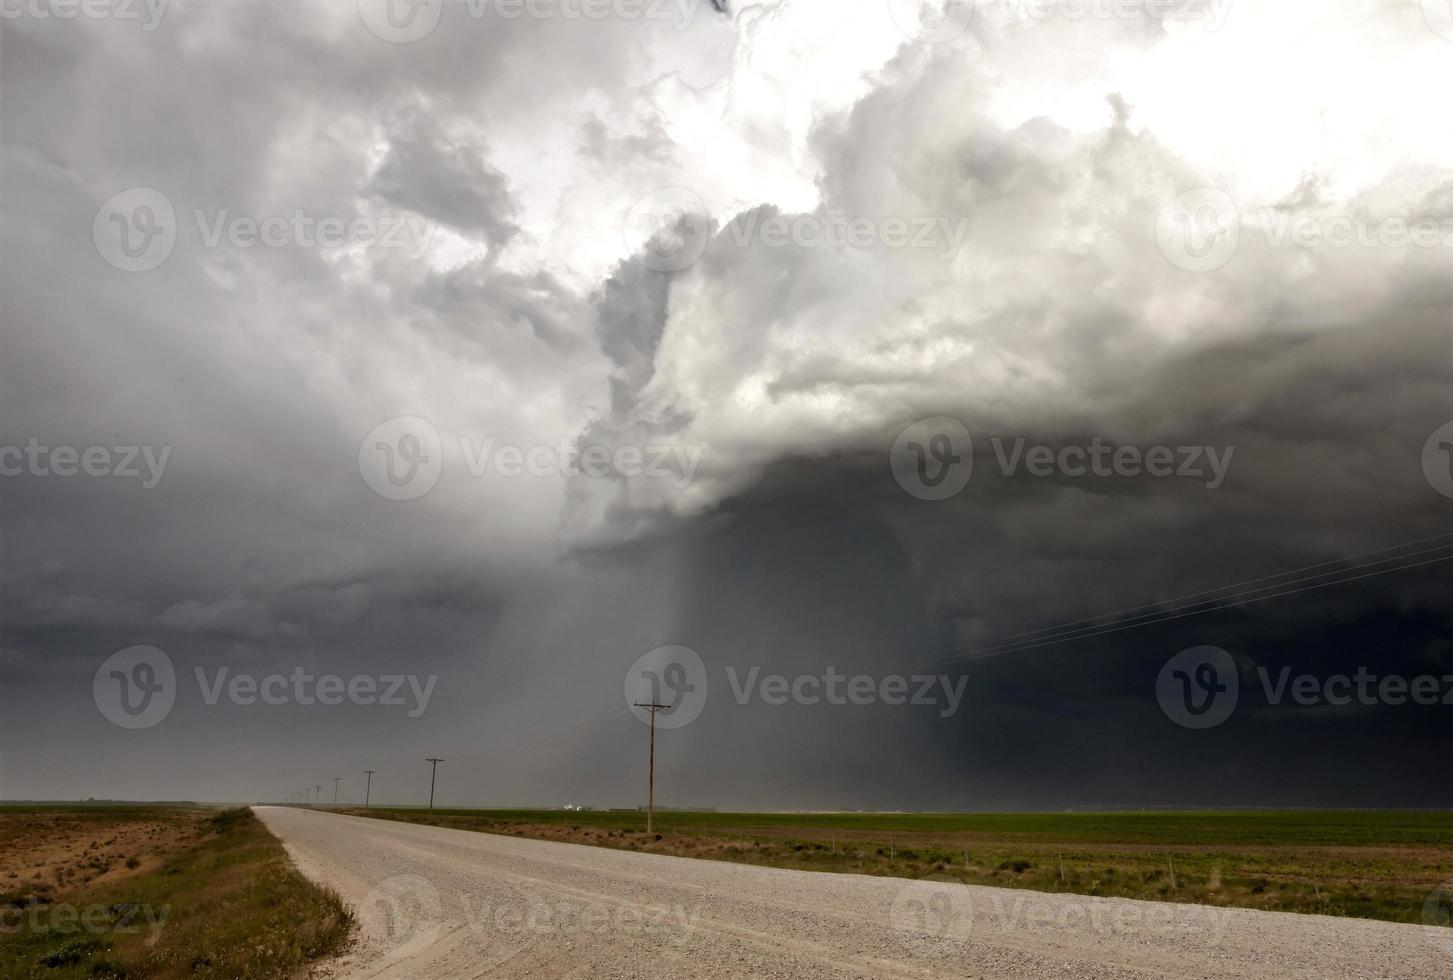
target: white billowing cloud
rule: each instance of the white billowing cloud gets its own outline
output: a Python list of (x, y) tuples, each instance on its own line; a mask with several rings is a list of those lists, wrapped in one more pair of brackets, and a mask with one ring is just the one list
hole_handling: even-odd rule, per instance
[[(810, 40), (798, 48), (765, 30), (798, 23), (780, 10), (744, 33), (732, 94), (745, 93), (714, 140), (728, 161), (733, 140), (766, 132), (805, 136), (741, 171), (710, 167), (697, 185), (719, 222), (746, 211), (743, 221), (855, 218), (943, 222), (931, 238), (944, 248), (821, 248), (719, 231), (701, 260), (673, 277), (648, 381), (637, 364), (618, 376), (633, 396), (592, 438), (668, 438), (703, 452), (698, 478), (682, 489), (665, 480), (591, 484), (577, 491), (581, 511), (616, 524), (596, 531), (636, 533), (648, 513), (701, 514), (784, 456), (819, 456), (874, 443), (915, 416), (943, 411), (1017, 427), (1105, 416), (1119, 408), (1124, 391), (1150, 372), (1202, 349), (1350, 321), (1361, 311), (1392, 316), (1407, 282), (1446, 279), (1453, 252), (1429, 247), (1301, 248), (1278, 231), (1284, 218), (1325, 227), (1331, 219), (1445, 221), (1453, 171), (1453, 137), (1426, 132), (1453, 68), (1450, 45), (1421, 22), (1375, 2), (1306, 12), (1297, 6), (1241, 2), (1218, 31), (1192, 23), (1153, 25), (1097, 20), (1018, 22), (982, 7), (971, 31), (944, 45), (895, 45), (884, 65), (882, 46), (845, 44), (829, 62)], [(1157, 224), (1178, 194), (1213, 185), (1240, 211), (1240, 243), (1225, 266), (1198, 274), (1177, 266), (1156, 241)], [(838, 86), (851, 100), (806, 99), (768, 124), (745, 109), (756, 85), (803, 70), (841, 63), (854, 51), (858, 70)], [(817, 186), (811, 202), (785, 188), (779, 199), (763, 193), (760, 175), (782, 165), (784, 156)], [(837, 9), (833, 28), (866, 13)], [(969, 223), (961, 248), (950, 247), (959, 221)]]

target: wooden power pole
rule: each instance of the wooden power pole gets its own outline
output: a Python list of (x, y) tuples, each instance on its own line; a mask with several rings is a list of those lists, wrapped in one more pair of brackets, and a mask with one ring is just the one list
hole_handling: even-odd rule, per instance
[(371, 791), (371, 776), (377, 771), (373, 770), (364, 770), (367, 777), (365, 800), (365, 808), (368, 808), (369, 804), (369, 799)]
[(655, 717), (658, 710), (671, 707), (654, 701), (650, 703), (635, 703), (634, 706), (649, 709), (651, 717), (650, 726), (650, 731), (648, 773), (648, 814), (646, 831), (649, 835), (653, 831), (654, 795), (654, 743)]
[(429, 758), (425, 761), (430, 761), (433, 767), (431, 770), (431, 785), (429, 805), (429, 809), (432, 810), (434, 802), (435, 776), (437, 769), (437, 764), (445, 760), (438, 758)]

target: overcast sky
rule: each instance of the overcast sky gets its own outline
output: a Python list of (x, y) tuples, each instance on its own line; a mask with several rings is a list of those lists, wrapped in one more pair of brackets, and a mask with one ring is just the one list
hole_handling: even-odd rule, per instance
[[(989, 0), (938, 10), (914, 0), (417, 0), (139, 0), (74, 9), (56, 0), (0, 0), (0, 645), (0, 798), (274, 799), (343, 776), (340, 800), (358, 799), (369, 768), (376, 801), (423, 803), (436, 755), (440, 803), (632, 806), (643, 800), (647, 731), (629, 696), (673, 698), (657, 736), (658, 802), (724, 808), (984, 808), (1110, 805), (1453, 805), (1446, 765), (1453, 736), (1453, 296), (1453, 8), (1441, 0), (1159, 3)], [(1270, 696), (1262, 677), (1356, 675), (1435, 678), (1437, 704)], [(1203, 666), (1229, 663), (1240, 693), (1225, 719), (1199, 713), (1229, 678)], [(863, 703), (826, 697), (829, 673), (869, 678)], [(316, 703), (321, 674), (349, 685), (339, 704)], [(779, 705), (761, 679), (781, 674), (794, 689)]]

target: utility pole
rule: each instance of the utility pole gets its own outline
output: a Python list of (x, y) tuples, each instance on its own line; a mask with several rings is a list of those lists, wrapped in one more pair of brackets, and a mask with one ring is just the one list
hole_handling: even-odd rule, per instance
[(334, 798), (333, 803), (336, 805), (338, 801), (338, 785), (342, 777), (333, 777), (334, 784)]
[(425, 760), (431, 762), (433, 767), (431, 770), (431, 784), (429, 804), (429, 809), (432, 810), (434, 802), (435, 777), (437, 770), (437, 764), (445, 760), (438, 758), (429, 758)]
[(653, 831), (654, 793), (654, 736), (656, 711), (671, 707), (654, 701), (648, 704), (634, 703), (635, 707), (646, 708), (650, 710), (651, 717), (650, 728), (650, 740), (648, 772), (648, 813), (646, 833), (650, 835)]
[(321, 792), (322, 788), (321, 784), (315, 784), (316, 792), (314, 798), (314, 805), (315, 807), (320, 804), (321, 798)]
[(377, 771), (373, 770), (364, 770), (367, 777), (365, 800), (365, 808), (368, 808), (371, 788), (371, 776)]

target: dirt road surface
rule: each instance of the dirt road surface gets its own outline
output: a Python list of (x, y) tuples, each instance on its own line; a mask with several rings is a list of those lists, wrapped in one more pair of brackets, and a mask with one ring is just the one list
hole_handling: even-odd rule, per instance
[(1088, 978), (1440, 978), (1453, 975), (1453, 928), (1065, 895), (964, 885), (949, 878), (918, 880), (791, 871), (508, 837), (290, 808), (256, 807), (256, 812), (285, 844), (303, 872), (341, 892), (358, 909), (362, 934), (357, 949), (332, 968), (335, 976), (351, 978), (734, 978)]

